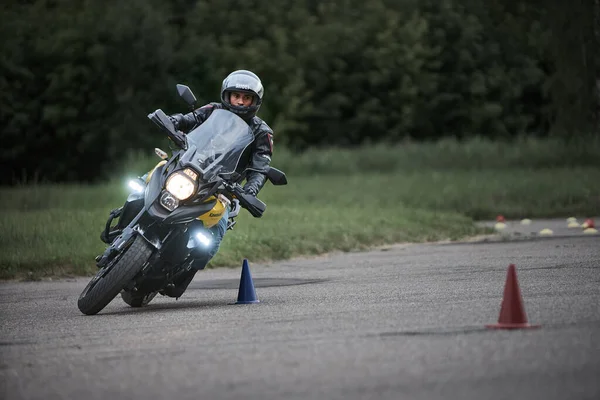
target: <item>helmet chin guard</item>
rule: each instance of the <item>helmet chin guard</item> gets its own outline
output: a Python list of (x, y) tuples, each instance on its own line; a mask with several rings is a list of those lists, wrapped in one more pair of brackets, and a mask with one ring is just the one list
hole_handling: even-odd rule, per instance
[[(225, 108), (246, 120), (252, 119), (258, 111), (262, 102), (264, 91), (262, 83), (259, 77), (251, 71), (245, 70), (236, 70), (228, 75), (223, 81), (221, 91), (221, 100)], [(249, 107), (232, 105), (229, 98), (231, 92), (237, 92), (253, 94), (253, 102)]]

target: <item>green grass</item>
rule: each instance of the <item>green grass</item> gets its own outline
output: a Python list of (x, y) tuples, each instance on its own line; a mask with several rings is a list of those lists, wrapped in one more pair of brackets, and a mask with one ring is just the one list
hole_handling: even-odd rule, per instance
[(567, 143), (557, 139), (538, 139), (530, 137), (519, 138), (513, 141), (492, 141), (479, 137), (463, 141), (449, 138), (433, 142), (419, 143), (407, 141), (400, 145), (388, 145), (382, 144), (364, 147), (360, 149), (324, 149), (309, 151), (299, 154), (293, 154), (286, 149), (276, 148), (273, 160), (277, 166), (296, 175), (331, 174), (346, 174), (361, 173), (366, 171), (387, 173), (397, 171), (406, 172), (427, 170), (464, 170), (535, 169), (589, 167), (600, 168), (600, 135), (594, 136), (581, 136)]
[[(507, 145), (476, 141), (464, 144), (449, 141), (430, 144), (364, 148), (359, 150), (335, 150), (312, 151), (297, 157), (285, 149), (276, 154), (273, 164), (288, 173), (289, 185), (280, 187), (266, 186), (259, 197), (269, 205), (263, 218), (255, 219), (243, 210), (234, 230), (227, 233), (219, 253), (209, 266), (239, 266), (243, 257), (256, 261), (283, 259), (299, 255), (316, 254), (336, 250), (348, 251), (397, 242), (418, 242), (450, 239), (455, 240), (483, 232), (472, 223), (477, 219), (491, 219), (500, 213), (509, 218), (560, 217), (574, 215), (591, 216), (600, 215), (600, 161), (591, 155), (598, 145), (562, 147), (547, 141), (531, 142), (516, 150)], [(121, 205), (126, 197), (125, 174), (121, 174), (111, 182), (95, 185), (35, 185), (0, 189), (0, 279), (67, 274), (87, 275), (95, 270), (93, 258), (105, 248), (98, 238), (109, 211)], [(141, 175), (157, 158), (138, 157), (129, 160), (129, 170)], [(561, 155), (570, 154), (561, 165)]]

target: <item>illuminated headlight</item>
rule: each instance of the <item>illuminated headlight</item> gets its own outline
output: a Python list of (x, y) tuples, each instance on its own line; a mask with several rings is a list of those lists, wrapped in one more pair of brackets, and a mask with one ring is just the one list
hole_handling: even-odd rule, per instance
[(210, 236), (202, 232), (197, 232), (195, 236), (199, 243), (203, 245), (205, 247), (209, 247), (212, 242), (212, 240)]
[(167, 210), (172, 211), (176, 209), (179, 205), (179, 201), (172, 194), (168, 192), (165, 192), (161, 195), (160, 200), (160, 204), (166, 208)]
[(187, 199), (191, 197), (194, 193), (196, 188), (196, 184), (189, 176), (185, 174), (180, 172), (176, 172), (170, 176), (167, 180), (165, 187), (168, 192), (169, 192), (179, 200), (182, 201)]
[(139, 180), (130, 180), (128, 183), (129, 188), (134, 192), (137, 193), (143, 193), (145, 189), (145, 186), (141, 184)]

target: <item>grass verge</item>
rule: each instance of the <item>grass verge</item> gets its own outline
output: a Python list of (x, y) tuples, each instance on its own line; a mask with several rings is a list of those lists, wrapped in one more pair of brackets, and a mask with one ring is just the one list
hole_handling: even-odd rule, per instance
[[(600, 168), (587, 158), (570, 159), (571, 166), (552, 166), (542, 159), (554, 159), (551, 153), (539, 148), (534, 162), (528, 166), (526, 154), (511, 156), (512, 163), (501, 164), (498, 160), (486, 168), (475, 162), (470, 168), (467, 161), (456, 162), (455, 168), (441, 166), (451, 161), (430, 161), (434, 166), (408, 167), (404, 161), (393, 161), (389, 147), (378, 151), (371, 148), (353, 151), (340, 150), (335, 158), (329, 150), (312, 153), (316, 165), (321, 158), (334, 160), (330, 164), (338, 166), (327, 171), (320, 170), (308, 175), (301, 167), (307, 161), (295, 158), (285, 152), (273, 163), (287, 172), (290, 184), (282, 187), (265, 186), (259, 197), (269, 205), (263, 219), (254, 219), (244, 211), (240, 215), (235, 229), (227, 233), (219, 253), (209, 266), (239, 266), (242, 258), (260, 261), (283, 259), (299, 255), (318, 254), (334, 250), (350, 251), (388, 243), (454, 240), (482, 233), (473, 223), (473, 219), (490, 219), (501, 213), (509, 218), (559, 217), (569, 215), (600, 215)], [(94, 257), (105, 249), (98, 237), (110, 210), (121, 205), (126, 195), (124, 180), (95, 185), (36, 185), (0, 189), (0, 279), (62, 275), (88, 275), (95, 271)], [(379, 163), (388, 167), (367, 169), (369, 173), (354, 170), (356, 161), (364, 158), (370, 153), (371, 164)], [(460, 158), (460, 146), (452, 149), (450, 159)], [(152, 165), (155, 159), (142, 159), (140, 164)], [(468, 159), (472, 150), (467, 146), (462, 157)], [(423, 145), (422, 153), (424, 157), (431, 148)], [(406, 156), (406, 148), (400, 147), (399, 153)]]

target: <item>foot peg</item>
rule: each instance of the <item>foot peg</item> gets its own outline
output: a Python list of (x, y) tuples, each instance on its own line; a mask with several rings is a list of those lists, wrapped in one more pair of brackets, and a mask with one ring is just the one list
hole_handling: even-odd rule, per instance
[(233, 220), (229, 220), (228, 223), (226, 231), (227, 230), (232, 230), (235, 225), (237, 221)]

